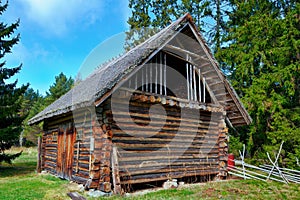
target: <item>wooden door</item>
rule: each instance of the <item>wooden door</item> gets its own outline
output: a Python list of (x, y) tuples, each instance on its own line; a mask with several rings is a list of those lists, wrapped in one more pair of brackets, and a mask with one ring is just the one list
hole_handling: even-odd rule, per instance
[(72, 129), (68, 129), (65, 131), (61, 129), (59, 132), (58, 136), (57, 163), (57, 175), (62, 178), (71, 180), (72, 174), (73, 156), (74, 154), (74, 143), (76, 138), (75, 131)]

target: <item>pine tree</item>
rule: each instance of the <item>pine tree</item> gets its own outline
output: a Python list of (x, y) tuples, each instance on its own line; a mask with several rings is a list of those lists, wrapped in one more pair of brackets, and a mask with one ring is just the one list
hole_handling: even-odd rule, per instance
[(171, 23), (173, 21), (187, 12), (191, 14), (195, 22), (199, 29), (209, 42), (211, 46), (215, 51), (221, 47), (221, 35), (226, 29), (224, 20), (228, 14), (226, 11), (230, 10), (230, 3), (226, 0), (221, 1), (219, 0), (210, 1), (206, 0), (184, 0), (180, 1), (174, 0), (145, 0), (141, 1), (135, 0), (129, 0), (129, 7), (132, 11), (132, 14), (129, 18), (128, 23), (130, 27), (130, 31), (127, 32), (126, 42), (125, 46), (127, 50), (135, 46)]
[[(19, 88), (15, 85), (17, 85), (17, 80), (12, 83), (9, 82), (13, 76), (21, 70), (21, 65), (17, 67), (11, 68), (6, 68), (3, 59), (6, 54), (11, 52), (12, 47), (17, 44), (20, 38), (20, 35), (12, 36), (15, 31), (19, 25), (19, 19), (14, 23), (8, 25), (3, 22), (0, 23), (0, 59), (2, 59), (0, 66), (0, 128), (0, 163), (3, 161), (10, 163), (15, 158), (21, 154), (21, 152), (17, 154), (6, 154), (5, 151), (9, 149), (18, 142), (19, 136), (22, 130), (22, 126), (21, 125), (23, 120), (26, 116), (23, 115), (21, 111), (22, 97), (26, 90), (29, 85), (23, 85)], [(5, 5), (0, 5), (0, 16), (7, 9), (8, 3), (3, 4)]]
[(72, 88), (74, 84), (74, 80), (71, 77), (67, 78), (62, 72), (57, 76), (55, 76), (55, 83), (49, 87), (49, 92), (46, 92), (46, 106), (50, 105), (52, 103), (60, 97), (67, 92)]
[(292, 164), (295, 163), (295, 157), (300, 157), (300, 138), (299, 134), (300, 130), (300, 107), (299, 94), (300, 70), (300, 4), (295, 1), (286, 1), (259, 0), (255, 1), (232, 1), (235, 9), (231, 12), (228, 24), (230, 28), (225, 41), (228, 45), (218, 52), (218, 57), (228, 66), (231, 73), (231, 82), (239, 94), (251, 115), (253, 119), (253, 122), (249, 129), (240, 131), (245, 135), (245, 131), (249, 133), (248, 144), (248, 149), (252, 156), (261, 156), (265, 155), (265, 150), (269, 152), (277, 149), (282, 140), (285, 140), (284, 150), (285, 153), (281, 159), (286, 163)]
[(38, 136), (42, 133), (43, 123), (31, 125), (28, 125), (28, 121), (33, 117), (40, 112), (46, 107), (45, 99), (40, 93), (39, 95), (39, 91), (35, 91), (31, 88), (28, 88), (26, 92), (23, 97), (22, 104), (22, 110), (27, 116), (23, 121), (22, 126), (23, 130), (21, 135), (20, 138), (20, 145), (24, 145), (27, 146), (28, 144), (33, 145), (33, 144), (37, 144), (37, 140)]

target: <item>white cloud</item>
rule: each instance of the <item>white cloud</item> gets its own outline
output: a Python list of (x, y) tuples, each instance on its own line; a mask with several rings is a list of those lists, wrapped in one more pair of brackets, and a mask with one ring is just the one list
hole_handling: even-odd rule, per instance
[(27, 16), (30, 20), (35, 22), (42, 28), (49, 33), (60, 36), (66, 33), (70, 26), (76, 26), (77, 22), (82, 22), (86, 24), (90, 24), (96, 21), (101, 18), (101, 12), (103, 8), (103, 1), (95, 0), (23, 0), (22, 2)]

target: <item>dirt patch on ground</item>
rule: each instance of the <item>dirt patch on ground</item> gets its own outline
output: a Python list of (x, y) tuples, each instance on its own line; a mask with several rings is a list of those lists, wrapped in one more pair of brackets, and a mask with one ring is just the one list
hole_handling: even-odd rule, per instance
[(205, 190), (201, 193), (204, 195), (208, 197), (215, 196), (216, 192), (217, 191), (213, 188), (209, 188)]
[(239, 189), (235, 188), (234, 188), (227, 189), (228, 192), (232, 194), (240, 194), (247, 195), (248, 193), (249, 192)]

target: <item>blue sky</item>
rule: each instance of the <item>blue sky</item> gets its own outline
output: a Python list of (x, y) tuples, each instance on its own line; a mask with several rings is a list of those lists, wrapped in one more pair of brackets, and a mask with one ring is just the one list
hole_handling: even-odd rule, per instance
[[(7, 11), (3, 13), (0, 20), (10, 24), (19, 18), (21, 22), (19, 27), (16, 33), (21, 33), (21, 39), (19, 44), (15, 45), (11, 54), (4, 58), (7, 62), (6, 67), (13, 67), (22, 63), (23, 67), (20, 73), (13, 77), (19, 79), (19, 84), (28, 83), (29, 81), (31, 87), (43, 94), (48, 90), (50, 85), (54, 82), (55, 76), (62, 72), (68, 76), (75, 77), (79, 71), (83, 71), (83, 69), (88, 64), (90, 68), (84, 71), (91, 71), (99, 61), (108, 58), (112, 55), (118, 54), (122, 45), (121, 39), (124, 39), (124, 31), (128, 30), (127, 20), (130, 14), (127, 0), (22, 0), (10, 0)], [(93, 63), (87, 56), (95, 58)], [(111, 47), (111, 41), (116, 45)]]

